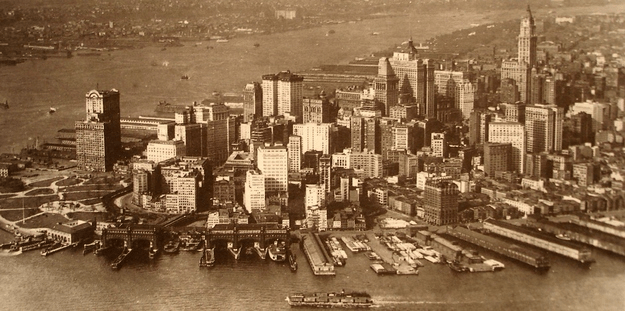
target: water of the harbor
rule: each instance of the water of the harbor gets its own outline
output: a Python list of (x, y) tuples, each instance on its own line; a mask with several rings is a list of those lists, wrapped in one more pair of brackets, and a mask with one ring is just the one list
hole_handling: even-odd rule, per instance
[[(363, 57), (402, 43), (412, 37), (415, 42), (422, 42), (434, 36), (479, 24), (521, 17), (525, 13), (521, 10), (501, 12), (448, 12), (436, 15), (406, 10), (407, 15), (361, 21), (267, 35), (242, 36), (225, 43), (188, 41), (183, 47), (162, 49), (157, 47), (107, 52), (102, 52), (100, 56), (75, 56), (71, 58), (51, 58), (44, 60), (30, 60), (15, 66), (0, 66), (0, 102), (8, 100), (10, 109), (0, 109), (0, 152), (18, 152), (25, 146), (44, 141), (53, 142), (58, 128), (74, 128), (74, 122), (85, 117), (85, 94), (91, 89), (118, 89), (121, 94), (121, 111), (123, 117), (153, 114), (154, 106), (161, 101), (177, 104), (188, 104), (208, 98), (215, 91), (240, 93), (248, 82), (261, 80), (261, 75), (282, 70), (301, 71), (323, 64), (344, 64), (357, 57)], [(625, 5), (603, 7), (561, 8), (558, 13), (566, 12), (581, 13), (622, 11)], [(50, 107), (57, 108), (56, 113), (49, 114)], [(189, 80), (180, 80), (182, 75), (189, 75)], [(535, 15), (548, 13), (537, 9)], [(328, 30), (335, 30), (330, 36)], [(380, 35), (371, 35), (374, 31)]]
[[(133, 257), (116, 272), (109, 265), (115, 256), (83, 255), (81, 248), (67, 250), (45, 257), (34, 251), (12, 256), (0, 253), (0, 309), (5, 310), (285, 310), (290, 308), (284, 299), (289, 293), (307, 291), (363, 290), (371, 293), (379, 310), (625, 310), (625, 259), (597, 250), (597, 263), (588, 269), (569, 259), (552, 255), (552, 269), (545, 273), (539, 273), (526, 266), (486, 251), (480, 252), (485, 256), (502, 262), (507, 267), (501, 272), (455, 274), (446, 265), (434, 265), (427, 262), (418, 275), (377, 276), (369, 267), (370, 262), (364, 254), (348, 254), (347, 266), (336, 268), (337, 275), (333, 277), (321, 277), (313, 275), (301, 251), (294, 246), (299, 262), (299, 270), (293, 274), (286, 263), (278, 263), (250, 256), (234, 262), (227, 252), (218, 253), (215, 268), (198, 268), (199, 252), (181, 252), (176, 255), (164, 254), (149, 262), (146, 255)], [(12, 237), (0, 230), (0, 239), (6, 240)]]

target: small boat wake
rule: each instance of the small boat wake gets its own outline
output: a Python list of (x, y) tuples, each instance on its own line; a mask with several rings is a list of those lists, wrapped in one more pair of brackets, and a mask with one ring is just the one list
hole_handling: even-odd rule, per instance
[(4, 250), (0, 250), (0, 257), (9, 257), (16, 256), (22, 254), (22, 252), (21, 250), (15, 251)]

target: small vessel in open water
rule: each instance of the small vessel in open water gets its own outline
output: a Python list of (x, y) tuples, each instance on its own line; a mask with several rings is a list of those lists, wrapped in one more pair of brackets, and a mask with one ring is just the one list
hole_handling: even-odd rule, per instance
[(348, 292), (342, 291), (337, 293), (332, 292), (328, 293), (323, 292), (313, 293), (298, 293), (287, 296), (286, 300), (291, 307), (307, 307), (330, 308), (336, 307), (351, 308), (366, 308), (373, 305), (373, 301), (370, 295), (365, 292)]
[(267, 248), (268, 253), (271, 260), (276, 261), (284, 261), (286, 258), (286, 249), (285, 242), (282, 242), (274, 241), (274, 243)]

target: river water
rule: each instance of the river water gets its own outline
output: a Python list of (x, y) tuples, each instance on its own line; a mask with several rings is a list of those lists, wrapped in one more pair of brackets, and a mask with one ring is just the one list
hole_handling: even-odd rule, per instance
[[(501, 272), (456, 274), (444, 265), (433, 265), (426, 262), (419, 275), (378, 276), (368, 267), (370, 262), (363, 254), (349, 255), (346, 267), (337, 267), (336, 277), (317, 277), (313, 275), (301, 251), (294, 247), (299, 260), (298, 272), (290, 272), (287, 264), (261, 260), (255, 257), (244, 258), (236, 262), (226, 253), (218, 254), (216, 266), (210, 269), (198, 268), (199, 252), (182, 252), (176, 255), (162, 255), (150, 263), (146, 255), (133, 257), (116, 272), (108, 266), (114, 257), (100, 257), (90, 254), (83, 256), (80, 249), (70, 249), (45, 257), (40, 256), (37, 251), (11, 256), (0, 257), (0, 309), (5, 310), (286, 310), (290, 307), (284, 300), (289, 293), (307, 291), (367, 290), (373, 297), (378, 310), (625, 310), (625, 259), (602, 252), (597, 252), (597, 263), (588, 270), (569, 259), (551, 255), (552, 267), (550, 271), (541, 274), (523, 265), (485, 251), (480, 253), (504, 263), (506, 268)], [(8, 234), (2, 232), (1, 237), (7, 238)]]

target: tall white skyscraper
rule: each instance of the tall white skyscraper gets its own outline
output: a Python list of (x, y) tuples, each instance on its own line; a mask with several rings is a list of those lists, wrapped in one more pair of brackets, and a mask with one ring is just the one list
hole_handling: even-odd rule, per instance
[(257, 167), (261, 172), (265, 179), (265, 190), (273, 192), (286, 192), (288, 189), (288, 155), (287, 148), (281, 145), (269, 146), (265, 145), (258, 148), (257, 155)]
[(320, 124), (312, 123), (308, 123), (304, 124), (293, 124), (293, 134), (301, 137), (301, 150), (302, 154), (311, 150), (323, 152), (325, 154), (329, 154), (332, 152), (331, 147), (332, 142), (331, 140), (334, 129), (334, 125), (330, 123), (324, 123)]
[(302, 153), (301, 149), (302, 141), (302, 137), (294, 135), (289, 136), (289, 141), (287, 146), (288, 152), (289, 168), (289, 172), (299, 172), (301, 169), (301, 161)]
[(520, 32), (518, 38), (518, 55), (517, 59), (506, 60), (502, 62), (501, 75), (501, 80), (503, 81), (508, 78), (515, 80), (519, 90), (520, 100), (523, 102), (528, 103), (530, 96), (531, 83), (530, 78), (532, 68), (536, 65), (536, 53), (537, 37), (535, 33), (535, 22), (528, 4), (526, 17), (521, 20), (520, 27)]
[(524, 173), (525, 169), (526, 141), (526, 134), (524, 125), (516, 122), (493, 122), (489, 124), (489, 131), (488, 142), (497, 143), (510, 143), (512, 146), (512, 155), (511, 157), (514, 169), (519, 173)]
[(262, 90), (263, 116), (283, 115), (286, 113), (296, 117), (301, 123), (302, 117), (303, 95), (303, 77), (292, 73), (289, 71), (283, 71), (277, 74), (270, 74), (262, 76)]
[(265, 201), (265, 179), (262, 173), (258, 171), (252, 170), (246, 171), (246, 177), (244, 189), (244, 196), (243, 201), (245, 207), (248, 212), (250, 212), (254, 209), (259, 209), (263, 210), (266, 204)]
[(527, 106), (525, 110), (525, 125), (527, 141), (527, 153), (533, 153), (557, 151), (562, 150), (562, 136), (563, 114), (563, 108), (552, 105), (535, 105), (533, 106)]

